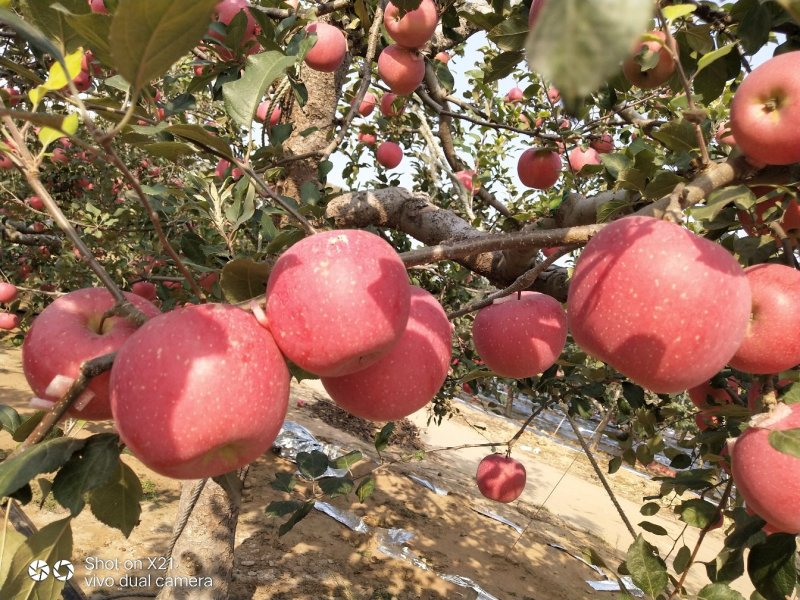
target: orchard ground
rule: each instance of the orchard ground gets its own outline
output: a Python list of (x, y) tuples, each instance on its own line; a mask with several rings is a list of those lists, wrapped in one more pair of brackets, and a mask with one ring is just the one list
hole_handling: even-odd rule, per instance
[[(614, 597), (608, 592), (594, 592), (585, 581), (602, 578), (575, 558), (547, 544), (559, 544), (578, 556), (589, 546), (613, 569), (622, 561), (631, 539), (583, 453), (569, 449), (546, 433), (525, 431), (512, 454), (527, 467), (528, 483), (519, 501), (508, 505), (489, 502), (480, 495), (473, 479), (478, 462), (488, 453), (487, 447), (428, 454), (424, 460), (394, 464), (376, 471), (377, 490), (363, 505), (352, 495), (335, 499), (331, 504), (362, 516), (368, 526), (407, 529), (415, 534), (408, 546), (432, 569), (427, 571), (381, 553), (374, 535), (356, 533), (316, 510), (281, 539), (277, 536), (278, 521), (264, 516), (263, 507), (273, 500), (286, 500), (290, 497), (269, 487), (276, 472), (294, 473), (294, 464), (268, 452), (252, 465), (245, 487), (236, 540), (233, 600), (316, 600), (326, 598), (437, 600), (477, 597), (475, 592), (440, 579), (431, 571), (467, 577), (501, 600), (512, 598), (546, 600)], [(112, 577), (117, 584), (125, 573), (124, 561), (142, 559), (145, 569), (126, 574), (156, 577), (166, 573), (147, 569), (149, 559), (165, 554), (180, 496), (180, 482), (151, 473), (130, 455), (123, 458), (141, 477), (145, 493), (141, 521), (129, 538), (99, 523), (87, 509), (76, 518), (73, 528), (76, 581), (91, 600), (98, 600), (109, 593), (151, 591), (150, 598), (154, 589), (110, 589), (85, 584), (86, 576)], [(466, 405), (459, 405), (459, 415), (439, 426), (427, 426), (425, 409), (411, 416), (425, 449), (507, 439), (516, 431), (512, 423)], [(372, 444), (347, 432), (363, 430), (363, 422), (334, 427), (315, 417), (314, 403), (327, 401), (323, 388), (315, 381), (293, 386), (288, 419), (304, 425), (321, 440), (376, 458)], [(20, 351), (0, 345), (0, 401), (26, 413), (30, 392), (21, 371)], [(638, 512), (644, 496), (655, 495), (659, 484), (648, 477), (622, 469), (608, 479), (633, 526), (644, 519)], [(49, 498), (39, 510), (40, 491), (24, 510), (39, 528), (66, 515), (66, 511)], [(683, 525), (666, 508), (648, 519), (677, 536)], [(707, 535), (698, 559), (714, 558), (723, 544), (719, 529)], [(521, 536), (513, 528), (475, 512), (473, 508), (488, 509), (525, 528)], [(450, 491), (448, 496), (437, 495), (406, 477), (414, 473)], [(703, 585), (702, 565), (693, 566), (686, 584), (691, 593)], [(87, 570), (87, 558), (118, 560), (119, 568)], [(670, 539), (647, 534), (647, 539), (658, 546), (664, 557), (673, 545)], [(0, 451), (10, 451), (15, 444), (6, 432), (0, 433)], [(91, 424), (78, 435), (109, 431), (108, 424)], [(731, 586), (748, 596), (753, 589), (742, 578)], [(699, 530), (689, 528), (683, 541), (691, 548)], [(398, 457), (405, 452), (390, 445), (388, 457)], [(376, 465), (361, 463), (354, 470), (356, 475)], [(605, 467), (610, 457), (598, 452), (598, 460)]]

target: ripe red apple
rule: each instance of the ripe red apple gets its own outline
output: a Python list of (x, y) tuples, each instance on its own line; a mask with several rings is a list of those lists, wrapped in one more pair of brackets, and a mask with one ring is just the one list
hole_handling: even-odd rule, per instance
[(93, 76), (98, 77), (102, 75), (102, 69), (100, 65), (96, 60), (91, 50), (87, 50), (84, 54), (81, 64), (81, 70), (86, 72)]
[(691, 401), (697, 408), (706, 408), (715, 404), (718, 405), (729, 404), (733, 402), (733, 398), (727, 389), (714, 387), (709, 382), (705, 382), (688, 390), (688, 394)]
[(279, 257), (269, 277), (267, 288), (266, 315), (276, 343), (288, 358), (303, 369), (321, 376), (336, 377), (353, 373), (374, 363), (396, 343), (404, 330), (408, 319), (410, 288), (404, 265), (393, 248), (378, 236), (361, 230), (333, 230), (307, 237), (291, 247)]
[[(228, 27), (232, 20), (242, 11), (244, 11), (247, 21), (241, 40), (243, 45), (251, 40), (255, 38), (258, 26), (249, 9), (249, 2), (246, 0), (222, 0), (216, 5), (215, 12), (217, 21)], [(210, 35), (220, 41), (224, 41), (224, 37), (215, 32), (211, 31)]]
[(722, 422), (719, 416), (714, 414), (710, 414), (704, 410), (700, 410), (694, 417), (696, 425), (700, 431), (704, 431), (718, 429)]
[(374, 145), (377, 140), (376, 135), (371, 133), (365, 132), (359, 132), (358, 136), (358, 140), (365, 145), (370, 146)]
[(109, 14), (105, 4), (104, 0), (87, 0), (90, 7), (90, 11), (93, 13), (106, 15)]
[(144, 281), (138, 281), (131, 286), (131, 292), (149, 301), (155, 300), (157, 296), (156, 286), (152, 282)]
[(730, 126), (737, 145), (744, 155), (756, 163), (782, 165), (800, 162), (800, 130), (796, 125), (800, 119), (800, 50), (778, 55), (766, 61), (750, 73), (735, 92), (731, 105)]
[[(631, 54), (623, 63), (623, 72), (625, 76), (632, 84), (644, 89), (652, 89), (660, 86), (670, 79), (675, 70), (676, 65), (671, 54), (666, 45), (666, 36), (662, 31), (656, 30), (647, 34), (659, 40), (640, 40), (634, 43)], [(657, 55), (657, 63), (651, 69), (643, 70), (641, 65), (636, 58), (643, 55), (646, 61), (651, 53)]]
[(216, 476), (245, 466), (269, 449), (283, 423), (288, 405), (290, 375), (283, 358), (267, 329), (260, 326), (252, 314), (229, 305), (205, 304), (186, 306), (164, 314), (144, 324), (118, 352), (110, 377), (111, 405), (116, 427), (122, 440), (146, 466), (165, 476), (184, 479), (196, 479)]
[(436, 5), (433, 0), (422, 0), (419, 6), (415, 9), (407, 12), (401, 17), (399, 8), (391, 2), (387, 4), (384, 16), (384, 25), (391, 38), (400, 46), (411, 49), (417, 49), (422, 47), (430, 40), (434, 33), (438, 22), (438, 14)]
[(15, 300), (17, 296), (18, 291), (16, 287), (12, 284), (4, 282), (0, 282), (0, 303), (9, 303)]
[[(796, 198), (790, 198), (788, 194), (778, 194), (759, 202), (754, 206), (755, 220), (748, 211), (742, 210), (736, 212), (744, 230), (751, 236), (769, 235), (772, 231), (765, 225), (764, 216), (767, 210), (780, 203), (783, 211), (780, 223), (781, 227), (788, 233), (796, 229), (800, 229), (800, 206)], [(760, 198), (772, 192), (772, 188), (764, 186), (756, 186), (752, 188), (753, 194)]]
[(14, 164), (8, 155), (0, 153), (0, 170), (9, 170), (14, 168)]
[(73, 80), (73, 82), (78, 92), (84, 92), (88, 90), (91, 86), (91, 78), (90, 74), (86, 71), (80, 70)]
[(40, 211), (44, 210), (45, 206), (43, 201), (38, 195), (33, 195), (28, 197), (25, 201), (32, 209)]
[(529, 30), (532, 29), (545, 2), (545, 0), (532, 0), (531, 6), (529, 11), (528, 22)]
[(446, 52), (445, 51), (441, 51), (434, 56), (434, 59), (445, 64), (447, 64), (448, 63), (450, 59), (450, 55)]
[(716, 131), (715, 136), (716, 141), (721, 145), (730, 146), (735, 146), (736, 142), (735, 137), (731, 131), (730, 122), (723, 122), (725, 123), (720, 123)]
[[(78, 375), (81, 364), (85, 361), (118, 350), (135, 331), (135, 327), (123, 318), (117, 317), (102, 318), (105, 313), (114, 306), (114, 299), (107, 290), (100, 288), (86, 288), (71, 292), (55, 300), (34, 320), (22, 348), (23, 371), (28, 382), (37, 397), (57, 402), (63, 392), (52, 392), (48, 395), (47, 390), (57, 375), (75, 379)], [(88, 388), (94, 395), (85, 407), (71, 409), (69, 415), (77, 418), (91, 420), (102, 420), (111, 418), (108, 386), (109, 376), (107, 372), (92, 380)], [(125, 297), (148, 317), (159, 315), (159, 308), (135, 294), (125, 293)]]
[(370, 115), (373, 111), (377, 103), (377, 99), (375, 95), (371, 92), (367, 92), (364, 97), (359, 106), (357, 110), (358, 114), (364, 117)]
[(752, 314), (745, 337), (739, 348), (729, 362), (731, 366), (741, 371), (756, 374), (766, 374), (777, 373), (791, 368), (800, 363), (800, 338), (792, 332), (800, 331), (800, 305), (797, 301), (800, 296), (800, 272), (793, 268), (779, 264), (760, 264), (744, 269), (752, 291)]
[[(256, 118), (259, 122), (264, 123), (266, 120), (270, 102), (266, 100), (257, 105)], [(273, 126), (277, 125), (280, 119), (282, 111), (280, 106), (275, 106), (275, 107), (270, 115), (269, 121), (269, 125)]]
[(631, 216), (611, 222), (589, 241), (578, 260), (568, 294), (568, 320), (575, 342), (589, 353), (612, 366), (635, 382), (657, 393), (673, 393), (700, 385), (710, 379), (730, 360), (744, 339), (751, 310), (751, 293), (744, 270), (723, 247), (696, 235), (676, 224), (647, 217)]
[(797, 509), (800, 504), (800, 458), (780, 452), (771, 446), (768, 439), (770, 432), (800, 428), (800, 404), (787, 405), (779, 403), (773, 412), (753, 417), (747, 430), (735, 440), (731, 452), (733, 479), (737, 489), (749, 507), (779, 531), (794, 534), (800, 533), (800, 513)]
[(401, 115), (404, 111), (404, 106), (396, 106), (401, 103), (395, 102), (398, 97), (396, 93), (387, 92), (381, 97), (380, 104), (380, 108), (383, 115), (387, 117), (395, 117)]
[(524, 94), (522, 89), (515, 86), (508, 92), (504, 98), (506, 103), (514, 103), (522, 101), (524, 98)]
[(15, 88), (9, 87), (0, 88), (0, 97), (2, 97), (7, 107), (13, 107), (21, 101), (23, 97), (19, 90)]
[(433, 398), (446, 379), (451, 358), (452, 328), (442, 307), (429, 292), (411, 285), (410, 308), (407, 325), (401, 337), (384, 356), (367, 368), (345, 376), (320, 379), (326, 390), (334, 401), (343, 409), (356, 416), (373, 421), (389, 421), (402, 419), (423, 407)]
[(403, 150), (397, 143), (388, 141), (386, 142), (382, 142), (378, 147), (376, 153), (376, 158), (378, 163), (387, 168), (392, 169), (398, 166), (402, 160), (403, 156)]
[(601, 165), (598, 152), (593, 148), (584, 149), (579, 146), (577, 146), (568, 153), (568, 159), (570, 167), (576, 175), (580, 173), (585, 166), (590, 165)]
[(559, 153), (544, 149), (530, 148), (522, 153), (518, 161), (517, 170), (519, 179), (525, 186), (543, 190), (552, 187), (560, 177), (562, 165)]
[(420, 54), (414, 50), (409, 50), (398, 45), (392, 44), (383, 49), (378, 58), (378, 74), (394, 93), (401, 95), (411, 94), (420, 84), (424, 78), (425, 70), (424, 60)]
[(69, 157), (65, 149), (60, 147), (57, 147), (53, 149), (51, 156), (51, 160), (56, 163), (65, 164), (69, 162)]
[(522, 292), (520, 299), (515, 295), (500, 299), (479, 311), (474, 321), (472, 329), (473, 342), (478, 353), (487, 366), (502, 377), (519, 378), (531, 377), (543, 372), (554, 364), (564, 347), (567, 335), (567, 318), (561, 304), (550, 296), (535, 292)]
[(549, 86), (546, 93), (549, 101), (553, 104), (558, 103), (561, 99), (560, 93), (558, 89), (553, 86)]
[(554, 247), (549, 247), (541, 248), (541, 251), (546, 258), (548, 258), (561, 250), (563, 248), (560, 246), (556, 246)]
[(9, 330), (13, 329), (17, 327), (19, 323), (19, 318), (16, 314), (4, 312), (0, 312), (0, 330)]
[(243, 174), (242, 170), (235, 166), (231, 171), (231, 162), (225, 159), (220, 159), (217, 164), (215, 170), (215, 174), (218, 178), (223, 179), (225, 178), (230, 170), (230, 175), (235, 181), (241, 178)]
[(599, 154), (609, 153), (613, 151), (614, 147), (614, 143), (613, 139), (611, 135), (606, 133), (595, 139), (590, 142), (590, 147), (596, 151)]
[(204, 291), (208, 293), (212, 292), (214, 284), (219, 280), (219, 272), (208, 272), (198, 279), (197, 282)]
[(476, 477), (479, 490), (484, 497), (500, 502), (509, 503), (517, 499), (524, 489), (526, 482), (526, 471), (524, 465), (516, 460), (501, 454), (490, 454), (479, 462)]
[(476, 173), (472, 170), (462, 170), (455, 173), (456, 177), (469, 193), (473, 194), (477, 193), (473, 183)]
[(305, 63), (312, 69), (323, 72), (335, 72), (344, 61), (347, 51), (347, 42), (341, 30), (327, 23), (321, 22), (307, 24), (305, 31), (310, 34), (316, 34), (317, 38), (316, 42), (305, 56)]

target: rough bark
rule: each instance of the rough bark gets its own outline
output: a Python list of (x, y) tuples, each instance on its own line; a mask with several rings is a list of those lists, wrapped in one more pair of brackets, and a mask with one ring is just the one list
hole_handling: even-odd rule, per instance
[[(214, 585), (210, 588), (194, 587), (163, 588), (157, 597), (160, 600), (224, 600), (229, 598), (234, 559), (234, 542), (241, 501), (241, 487), (237, 493), (230, 494), (214, 480), (208, 479), (183, 531), (177, 541), (173, 550), (171, 566), (167, 573), (168, 577), (211, 577)], [(184, 514), (190, 504), (196, 482), (188, 481), (183, 484), (177, 515)]]

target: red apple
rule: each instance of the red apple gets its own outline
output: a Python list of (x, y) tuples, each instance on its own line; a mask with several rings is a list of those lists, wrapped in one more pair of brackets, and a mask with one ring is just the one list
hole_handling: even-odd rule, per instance
[(359, 105), (357, 110), (358, 114), (364, 117), (370, 115), (373, 111), (377, 103), (377, 99), (375, 95), (371, 92), (367, 92)]
[(422, 47), (430, 40), (434, 33), (438, 22), (438, 14), (436, 5), (433, 0), (422, 0), (419, 6), (415, 9), (407, 12), (401, 16), (400, 9), (391, 2), (387, 4), (384, 16), (384, 25), (391, 38), (400, 46), (411, 49), (417, 49)]
[(404, 106), (398, 106), (399, 103), (395, 102), (398, 97), (396, 93), (387, 92), (381, 97), (380, 104), (380, 108), (383, 115), (387, 117), (393, 117), (401, 115), (404, 111)]
[(268, 280), (266, 310), (269, 326), (281, 351), (292, 361), (305, 370), (321, 376), (336, 377), (353, 373), (372, 364), (389, 351), (401, 336), (408, 319), (410, 288), (404, 265), (393, 248), (378, 236), (361, 230), (332, 230), (305, 238), (288, 249), (277, 261)]
[[(23, 371), (28, 382), (37, 397), (56, 402), (64, 391), (47, 393), (48, 388), (58, 375), (75, 379), (78, 375), (81, 364), (85, 361), (118, 350), (135, 331), (135, 326), (121, 317), (109, 317), (103, 321), (103, 315), (114, 306), (114, 299), (107, 290), (100, 288), (86, 288), (71, 292), (55, 300), (34, 320), (22, 347)], [(91, 420), (102, 420), (111, 418), (108, 386), (109, 376), (107, 372), (92, 380), (87, 389), (94, 395), (85, 406), (72, 408), (68, 414), (76, 418)], [(135, 294), (125, 293), (125, 297), (148, 317), (153, 317), (159, 314), (158, 308)]]
[(86, 72), (93, 76), (97, 77), (102, 75), (102, 69), (99, 63), (95, 59), (93, 54), (91, 50), (87, 50), (84, 54), (81, 64), (81, 70)]
[(12, 284), (4, 282), (0, 282), (0, 303), (9, 303), (15, 300), (17, 296), (18, 291), (16, 287)]
[[(258, 105), (256, 112), (256, 119), (263, 124), (267, 119), (267, 112), (269, 108), (270, 102), (265, 100)], [(278, 124), (282, 113), (280, 106), (275, 106), (269, 118), (269, 125), (274, 126)]]
[(401, 337), (383, 357), (367, 368), (343, 377), (322, 378), (323, 385), (333, 400), (342, 408), (355, 416), (374, 421), (389, 421), (402, 419), (423, 407), (433, 398), (446, 379), (451, 357), (452, 328), (442, 307), (429, 292), (411, 285), (410, 308), (407, 325)]
[(243, 174), (242, 170), (235, 166), (231, 171), (231, 164), (228, 160), (224, 159), (220, 159), (217, 164), (215, 171), (216, 176), (221, 179), (225, 179), (230, 169), (230, 175), (235, 181), (241, 178)]
[(595, 139), (590, 142), (590, 147), (596, 151), (599, 154), (609, 153), (613, 151), (614, 147), (614, 143), (613, 139), (611, 135), (606, 133)]
[(155, 300), (157, 296), (156, 286), (152, 282), (144, 281), (138, 281), (131, 286), (131, 292), (149, 301)]
[[(783, 210), (780, 225), (787, 233), (800, 228), (800, 206), (796, 198), (791, 197), (787, 194), (778, 194), (758, 202), (753, 209), (755, 216), (755, 220), (748, 211), (742, 210), (736, 212), (744, 230), (751, 236), (767, 235), (771, 233), (769, 227), (765, 225), (764, 216), (767, 210), (780, 203)], [(772, 192), (772, 188), (764, 186), (756, 186), (752, 188), (753, 194), (760, 198)]]
[(718, 415), (708, 413), (707, 411), (701, 409), (694, 417), (696, 425), (700, 431), (704, 431), (717, 429), (723, 423)]
[(735, 137), (731, 131), (730, 122), (723, 122), (725, 123), (720, 123), (716, 131), (715, 136), (716, 141), (721, 145), (730, 146), (735, 146), (736, 142)]
[[(660, 86), (670, 79), (675, 70), (676, 65), (670, 52), (666, 46), (666, 36), (662, 31), (656, 30), (647, 34), (659, 40), (640, 40), (634, 43), (630, 56), (623, 62), (623, 72), (625, 76), (632, 84), (644, 89), (652, 89)], [(653, 53), (657, 55), (657, 62), (652, 68), (643, 70), (642, 65), (636, 58), (641, 57), (647, 61)]]
[[(243, 44), (254, 38), (257, 31), (257, 24), (249, 9), (249, 2), (246, 0), (223, 0), (216, 5), (215, 12), (218, 21), (226, 26), (230, 25), (231, 21), (243, 10), (246, 16), (247, 21), (242, 38)], [(212, 32), (211, 35), (221, 41), (225, 40), (217, 34)]]
[(533, 148), (529, 148), (522, 153), (518, 161), (517, 170), (519, 179), (525, 186), (542, 190), (550, 188), (557, 182), (560, 175), (562, 166), (561, 159), (558, 153), (549, 150)]
[(537, 292), (522, 292), (521, 297), (514, 295), (497, 300), (491, 305), (480, 310), (475, 318), (472, 329), (473, 342), (478, 353), (487, 366), (499, 375), (511, 378), (531, 377), (543, 372), (554, 364), (564, 347), (567, 334), (567, 318), (561, 304), (551, 297)]
[(56, 163), (65, 164), (69, 162), (69, 157), (65, 149), (59, 147), (55, 147), (51, 155), (51, 160)]
[(335, 72), (344, 61), (347, 51), (347, 42), (341, 30), (327, 23), (321, 22), (307, 24), (305, 31), (310, 34), (316, 34), (317, 38), (316, 42), (305, 56), (305, 63), (312, 69), (323, 72)]
[(87, 0), (90, 7), (90, 11), (93, 13), (106, 15), (109, 14), (105, 4), (104, 0)]
[(541, 251), (546, 258), (548, 258), (560, 251), (561, 251), (562, 247), (561, 246), (557, 246), (555, 247), (551, 247), (541, 248)]
[(19, 90), (14, 88), (8, 87), (0, 88), (0, 95), (5, 103), (7, 107), (12, 107), (19, 103), (23, 97)]
[(0, 312), (0, 330), (9, 330), (13, 329), (17, 327), (19, 323), (19, 318), (16, 314), (4, 312)]
[(383, 49), (378, 58), (378, 74), (394, 93), (401, 95), (411, 94), (420, 84), (424, 78), (425, 66), (422, 56), (418, 52), (392, 44)]
[(800, 404), (787, 405), (779, 403), (774, 412), (753, 417), (747, 430), (735, 440), (731, 453), (733, 479), (738, 492), (744, 499), (748, 506), (778, 531), (794, 534), (800, 533), (800, 513), (797, 509), (800, 504), (800, 458), (776, 450), (769, 442), (770, 432), (800, 428)]
[(733, 403), (733, 398), (728, 390), (724, 388), (713, 387), (709, 381), (700, 385), (687, 390), (691, 402), (698, 408), (704, 408), (715, 405), (721, 405)]
[(378, 147), (376, 153), (376, 158), (378, 163), (387, 168), (392, 169), (396, 167), (401, 163), (403, 156), (403, 149), (396, 143), (386, 141), (388, 142), (382, 142)]
[(572, 170), (576, 175), (580, 173), (586, 165), (601, 165), (598, 152), (595, 149), (591, 148), (584, 149), (579, 146), (572, 149), (568, 154), (568, 161)]
[(359, 132), (358, 137), (358, 141), (368, 146), (371, 146), (375, 144), (377, 140), (376, 135), (371, 133), (365, 132)]
[(35, 210), (40, 211), (44, 210), (45, 206), (43, 201), (38, 195), (33, 195), (28, 197), (25, 201), (31, 208)]
[(450, 59), (450, 55), (446, 52), (445, 51), (441, 51), (434, 56), (434, 59), (445, 64), (447, 64), (448, 63)]
[(0, 170), (9, 170), (14, 168), (14, 165), (12, 161), (9, 156), (3, 153), (0, 153)]
[(778, 55), (766, 61), (749, 74), (735, 92), (731, 105), (730, 126), (737, 145), (744, 155), (756, 163), (782, 165), (800, 162), (800, 129), (796, 125), (800, 120), (800, 50)]
[(699, 236), (676, 224), (647, 217), (631, 216), (611, 222), (589, 241), (578, 260), (568, 293), (568, 320), (575, 342), (587, 352), (615, 368), (635, 382), (657, 393), (673, 393), (700, 385), (710, 379), (730, 360), (744, 339), (751, 310), (750, 287), (743, 269), (723, 247)]
[(528, 20), (528, 24), (529, 30), (533, 29), (534, 25), (543, 6), (544, 6), (545, 0), (532, 0), (531, 6), (529, 12)]
[(469, 193), (473, 194), (478, 193), (474, 186), (474, 180), (476, 173), (472, 170), (462, 170), (455, 173), (456, 177), (459, 181), (466, 189)]
[(208, 293), (212, 292), (214, 284), (219, 280), (219, 272), (208, 272), (197, 280), (197, 282), (204, 291)]
[(554, 86), (550, 86), (547, 90), (547, 96), (549, 101), (553, 104), (558, 103), (561, 99), (560, 93), (558, 89)]
[(500, 502), (509, 503), (517, 499), (524, 489), (526, 482), (526, 471), (524, 465), (516, 460), (501, 454), (490, 454), (480, 461), (477, 471), (476, 478), (479, 490), (484, 497)]
[(91, 86), (91, 78), (90, 74), (86, 71), (81, 70), (76, 76), (73, 80), (73, 82), (78, 92), (84, 92), (88, 90)]
[(791, 368), (800, 363), (800, 337), (793, 332), (800, 331), (800, 305), (797, 301), (800, 296), (800, 272), (793, 268), (779, 264), (760, 264), (744, 269), (752, 291), (752, 313), (746, 335), (739, 348), (729, 362), (730, 366), (744, 372), (756, 374), (766, 374), (777, 373)]
[(521, 88), (515, 86), (508, 92), (504, 98), (506, 103), (514, 103), (522, 101), (524, 98), (524, 94)]
[(215, 476), (241, 468), (256, 459), (269, 449), (283, 423), (288, 405), (290, 373), (268, 330), (260, 326), (252, 314), (229, 305), (205, 304), (186, 306), (164, 314), (144, 324), (118, 352), (111, 374), (111, 405), (116, 427), (122, 440), (146, 466), (165, 476), (184, 479), (197, 479)]

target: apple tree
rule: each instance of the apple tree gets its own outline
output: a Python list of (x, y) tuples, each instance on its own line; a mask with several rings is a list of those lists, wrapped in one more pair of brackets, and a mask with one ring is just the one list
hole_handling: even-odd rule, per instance
[[(153, 471), (185, 480), (171, 548), (171, 575), (214, 577), (216, 597), (228, 597), (240, 495), (248, 464), (269, 448), (286, 413), (290, 379), (320, 378), (334, 400), (353, 414), (380, 422), (398, 420), (429, 403), (434, 420), (458, 410), (453, 398), (479, 390), (503, 399), (510, 415), (515, 397), (532, 402), (534, 412), (557, 404), (570, 415), (615, 420), (620, 451), (607, 465), (657, 467), (660, 454), (661, 499), (642, 506), (643, 515), (670, 511), (699, 534), (696, 545), (655, 543), (666, 532), (645, 520), (635, 526), (622, 514), (633, 541), (616, 575), (628, 574), (649, 597), (740, 598), (729, 583), (748, 576), (759, 599), (797, 596), (800, 485), (800, 280), (797, 265), (800, 140), (800, 5), (795, 1), (565, 0), (437, 2), (433, 0), (294, 2), (268, 0), (0, 0), (0, 327), (4, 343), (22, 345), (25, 373), (41, 410), (29, 419), (4, 406), (0, 422), (20, 445), (0, 466), (0, 494), (15, 511), (30, 501), (36, 475), (56, 472), (50, 492), (72, 515), (17, 543), (0, 597), (33, 592), (23, 567), (40, 554), (67, 560), (71, 552), (70, 520), (88, 505), (97, 518), (129, 535), (138, 520), (141, 485), (121, 454), (123, 445)], [(529, 421), (478, 468), (478, 487), (489, 498), (510, 503), (524, 491), (525, 468), (508, 455)], [(307, 515), (316, 498), (352, 492), (366, 500), (370, 487), (346, 477), (329, 478), (314, 497), (291, 494), (292, 481), (277, 480), (291, 499), (265, 508), (291, 528)], [(708, 586), (687, 590), (685, 579), (709, 530), (725, 527), (725, 550), (705, 566)], [(298, 455), (300, 474), (317, 479), (331, 465), (348, 467), (362, 456), (331, 457)], [(75, 438), (64, 419), (113, 419), (115, 433)], [(375, 442), (380, 452), (390, 437), (390, 423)], [(676, 446), (666, 442), (670, 430), (681, 432)], [(600, 478), (606, 476), (581, 438)], [(179, 597), (166, 587), (158, 597)]]

